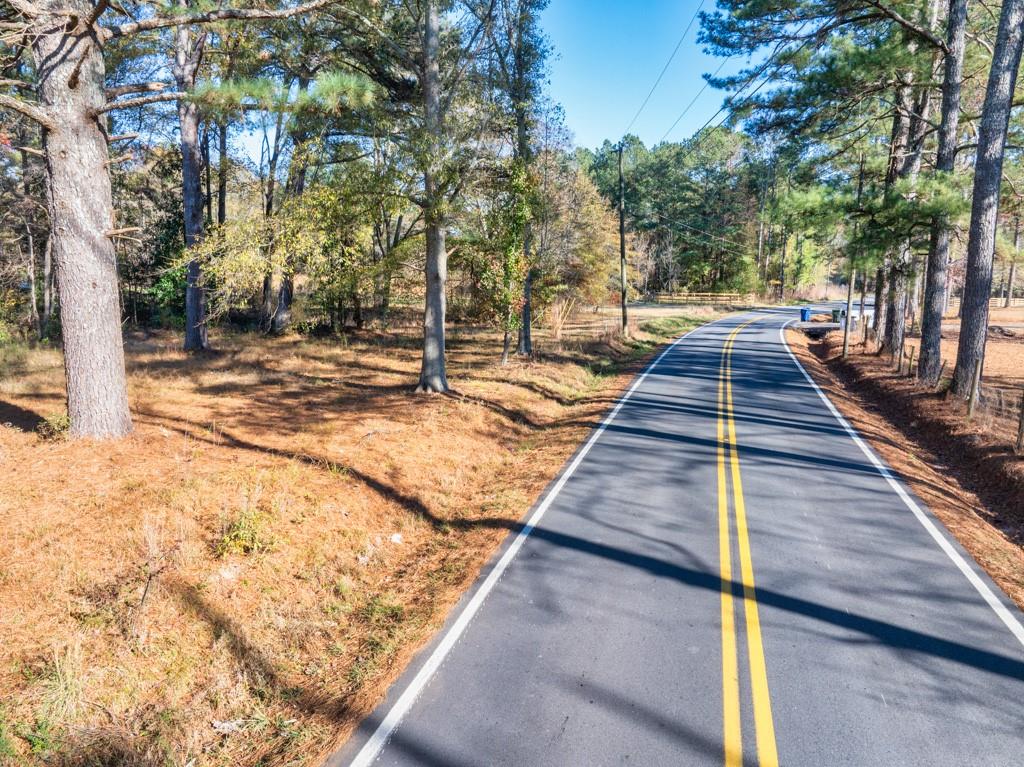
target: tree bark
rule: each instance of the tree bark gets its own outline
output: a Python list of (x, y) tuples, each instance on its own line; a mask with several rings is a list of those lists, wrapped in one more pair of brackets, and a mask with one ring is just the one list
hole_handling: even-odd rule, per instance
[(43, 278), (43, 307), (39, 322), (39, 340), (44, 340), (49, 332), (53, 308), (53, 280), (52, 261), (53, 235), (48, 237), (44, 251), (42, 280)]
[[(177, 104), (182, 160), (182, 185), (185, 243), (189, 249), (200, 242), (204, 230), (204, 218), (202, 184), (202, 159), (200, 143), (200, 119), (198, 106), (191, 101), (179, 100)], [(200, 351), (208, 348), (204, 290), (201, 283), (201, 269), (198, 261), (192, 258), (186, 266), (185, 329), (184, 348), (189, 351)], [(194, 88), (205, 41), (205, 32), (194, 41), (188, 25), (176, 27), (173, 73), (179, 92), (188, 92)], [(187, 0), (180, 0), (183, 7), (188, 5)]]
[(1007, 283), (1007, 292), (1004, 304), (1004, 308), (1010, 308), (1012, 304), (1017, 267), (1017, 262), (1020, 258), (1021, 242), (1021, 226), (1020, 215), (1015, 216), (1015, 233), (1014, 238), (1015, 258), (1011, 263)]
[(1024, 40), (1024, 0), (1007, 0), (1003, 4), (980, 124), (967, 253), (966, 275), (962, 303), (962, 320), (952, 390), (956, 396), (966, 397), (970, 392), (974, 367), (983, 360), (987, 333), (992, 274), (992, 267), (1004, 153), (1011, 107)]
[[(43, 133), (43, 147), (46, 159), (49, 218), (61, 300), (65, 370), (71, 435), (80, 437), (111, 438), (126, 436), (132, 429), (128, 401), (118, 291), (117, 265), (113, 244), (106, 233), (113, 228), (113, 209), (104, 118), (96, 116), (105, 103), (104, 85), (105, 73), (100, 42), (90, 34), (75, 36), (65, 31), (65, 25), (54, 23), (33, 36), (31, 44), (37, 72), (40, 103), (54, 125)], [(86, 19), (93, 6), (83, 0), (51, 0), (46, 7), (55, 12), (72, 10)]]
[(28, 250), (26, 260), (26, 275), (29, 286), (30, 300), (29, 304), (30, 310), (30, 323), (33, 325), (38, 325), (39, 318), (38, 303), (36, 285), (36, 263), (34, 243), (34, 238), (27, 224), (26, 229)]
[[(526, 356), (532, 355), (532, 334), (531, 330), (532, 318), (532, 285), (534, 277), (534, 268), (527, 268), (523, 286), (523, 304), (521, 312), (521, 323), (517, 353)], [(524, 244), (524, 250), (528, 251), (529, 246)], [(529, 221), (526, 229), (529, 231)]]
[(217, 185), (217, 225), (223, 225), (226, 221), (227, 180), (228, 174), (227, 136), (228, 130), (226, 120), (218, 125), (218, 162)]
[[(945, 308), (948, 278), (948, 268), (952, 230), (947, 216), (936, 215), (932, 220), (925, 280), (925, 291), (922, 313), (920, 353), (918, 363), (918, 377), (923, 384), (933, 387), (938, 381), (941, 369), (941, 324)], [(954, 168), (962, 87), (968, 0), (950, 0), (947, 24), (947, 43), (949, 51), (945, 58), (941, 111), (936, 164), (936, 171), (950, 173)]]
[(886, 279), (886, 271), (883, 265), (876, 270), (874, 289), (874, 311), (872, 323), (872, 329), (875, 335), (876, 343), (881, 331), (884, 329), (886, 313), (885, 307)]
[(441, 86), (438, 57), (439, 39), (439, 23), (437, 6), (433, 0), (426, 0), (424, 12), (422, 82), (425, 128), (433, 150), (427, 159), (424, 175), (426, 260), (425, 269), (426, 285), (423, 352), (420, 377), (416, 392), (448, 392), (445, 363), (445, 334), (447, 255), (445, 245), (445, 224), (442, 213), (442, 201), (433, 167), (438, 159), (443, 128), (441, 106)]

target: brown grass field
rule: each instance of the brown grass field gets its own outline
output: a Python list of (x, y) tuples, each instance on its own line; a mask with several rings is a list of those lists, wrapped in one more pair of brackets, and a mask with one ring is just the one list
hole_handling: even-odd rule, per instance
[(654, 318), (627, 344), (612, 339), (540, 340), (537, 360), (496, 366), (500, 340), (490, 331), (453, 329), (449, 360), (452, 396), (412, 396), (418, 369), (418, 339), (414, 328), (327, 340), (219, 335), (212, 355), (188, 357), (175, 334), (131, 335), (127, 342), (130, 393), (137, 432), (122, 443), (73, 442), (39, 437), (37, 426), (63, 410), (63, 368), (57, 351), (7, 352), (0, 365), (0, 528), (0, 763), (15, 765), (313, 765), (342, 740), (435, 629), (484, 563), (660, 341), (716, 315), (711, 309), (686, 308), (686, 318)]

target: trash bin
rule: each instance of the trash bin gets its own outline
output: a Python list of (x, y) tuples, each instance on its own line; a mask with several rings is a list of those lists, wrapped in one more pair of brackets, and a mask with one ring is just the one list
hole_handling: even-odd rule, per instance
[(831, 313), (832, 315), (832, 323), (839, 323), (841, 319), (841, 316), (844, 312), (844, 310), (838, 309), (832, 309)]
[(811, 317), (811, 307), (802, 307), (800, 310), (800, 316), (801, 322), (809, 322)]

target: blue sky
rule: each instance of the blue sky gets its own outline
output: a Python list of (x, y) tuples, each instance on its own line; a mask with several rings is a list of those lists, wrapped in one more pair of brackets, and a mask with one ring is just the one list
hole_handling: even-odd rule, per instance
[[(697, 0), (634, 0), (625, 2), (608, 0), (552, 0), (542, 16), (542, 25), (555, 49), (551, 67), (551, 97), (564, 107), (566, 121), (578, 145), (593, 148), (606, 139), (617, 141), (640, 106), (701, 1)], [(657, 143), (704, 84), (702, 74), (715, 71), (723, 59), (704, 54), (696, 39), (700, 20), (695, 22), (652, 97), (630, 132), (638, 135), (649, 146)], [(682, 140), (701, 127), (721, 106), (726, 94), (708, 87), (666, 140)], [(721, 73), (733, 72), (745, 65), (742, 59), (729, 60)], [(702, 10), (713, 10), (715, 0), (705, 0)]]

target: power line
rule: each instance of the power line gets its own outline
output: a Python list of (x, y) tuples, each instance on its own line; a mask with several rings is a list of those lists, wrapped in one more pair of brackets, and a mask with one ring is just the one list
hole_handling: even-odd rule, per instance
[[(702, 87), (688, 104), (658, 142), (662, 143), (688, 112), (711, 83), (707, 79)], [(732, 56), (723, 60), (711, 77), (715, 77), (722, 69)]]
[[(781, 47), (782, 42), (757, 70), (750, 75), (740, 88), (727, 98), (723, 104), (693, 135), (698, 138), (677, 161), (681, 162), (696, 151), (709, 134), (700, 135), (713, 121), (718, 115), (731, 107), (733, 103), (740, 95), (746, 89), (775, 62), (777, 71), (779, 67), (777, 62), (773, 61), (782, 53), (796, 54), (814, 38), (806, 37), (801, 44), (791, 51)], [(751, 97), (773, 80), (775, 72), (771, 72), (753, 91), (748, 94), (747, 98)], [(794, 34), (798, 35), (806, 26), (809, 20), (805, 20)]]
[(701, 0), (698, 6), (661, 71), (644, 100), (623, 133), (625, 136), (633, 126), (643, 111), (676, 55), (698, 16), (705, 0)]

